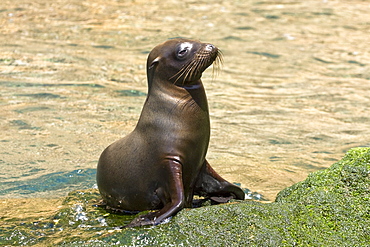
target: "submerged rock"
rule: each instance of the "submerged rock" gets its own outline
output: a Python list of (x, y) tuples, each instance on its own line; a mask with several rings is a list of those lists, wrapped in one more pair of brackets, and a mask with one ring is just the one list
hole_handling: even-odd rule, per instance
[(271, 203), (264, 203), (252, 201), (235, 201), (225, 204), (182, 210), (167, 223), (158, 226), (126, 229), (118, 228), (134, 218), (134, 215), (124, 215), (114, 214), (98, 206), (100, 198), (98, 190), (75, 191), (70, 193), (64, 201), (62, 206), (53, 217), (38, 219), (29, 218), (22, 222), (15, 220), (7, 220), (0, 241), (0, 245), (30, 245), (35, 244), (49, 246), (53, 245), (72, 246), (227, 246), (331, 246), (366, 246), (370, 241), (370, 148), (356, 148), (349, 151), (344, 158), (327, 169), (310, 174), (306, 180), (296, 184), (280, 192), (275, 202)]

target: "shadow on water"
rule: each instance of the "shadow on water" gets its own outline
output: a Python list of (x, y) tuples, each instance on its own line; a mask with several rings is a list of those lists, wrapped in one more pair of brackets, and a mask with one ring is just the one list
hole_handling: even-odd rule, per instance
[[(9, 87), (42, 87), (40, 88), (47, 87), (83, 87), (100, 88), (104, 88), (104, 86), (99, 84), (87, 83), (36, 83), (18, 82), (0, 81), (0, 86)], [(42, 95), (41, 93), (38, 97), (47, 97), (47, 94)], [(27, 95), (23, 94), (19, 94), (18, 96), (29, 96), (32, 94)], [(39, 94), (33, 94), (35, 98)]]
[(95, 178), (96, 176), (96, 169), (80, 169), (67, 172), (57, 172), (48, 174), (35, 178), (24, 180), (9, 182), (2, 182), (0, 189), (0, 196), (4, 196), (8, 194), (29, 195), (39, 192), (47, 192), (64, 189), (68, 188), (68, 190), (79, 189), (85, 189), (92, 188), (96, 182)]

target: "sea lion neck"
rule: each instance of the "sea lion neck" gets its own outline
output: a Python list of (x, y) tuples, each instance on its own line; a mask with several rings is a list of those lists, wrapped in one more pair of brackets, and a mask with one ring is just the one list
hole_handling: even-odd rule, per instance
[(192, 85), (187, 85), (179, 86), (187, 90), (193, 90), (198, 89), (204, 86), (201, 84), (190, 84)]
[[(172, 83), (168, 81), (162, 81), (158, 79), (154, 79), (151, 84), (151, 86), (148, 92), (148, 96), (147, 101), (156, 98), (155, 100), (161, 99), (166, 101), (171, 102), (178, 107), (184, 104), (192, 104), (197, 105), (203, 112), (208, 112), (208, 106), (207, 99), (204, 87), (201, 79), (197, 80), (197, 81), (190, 84), (180, 86)], [(152, 99), (148, 98), (152, 97)]]

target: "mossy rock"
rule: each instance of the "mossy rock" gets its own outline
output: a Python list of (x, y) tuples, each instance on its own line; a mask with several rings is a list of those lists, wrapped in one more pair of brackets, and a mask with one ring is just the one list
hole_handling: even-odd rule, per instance
[(370, 242), (370, 148), (354, 148), (349, 151), (344, 158), (327, 169), (310, 174), (307, 179), (281, 191), (276, 198), (276, 202), (281, 203), (291, 203), (294, 209), (292, 211), (292, 220), (289, 230), (294, 238), (305, 244), (317, 246), (319, 245), (358, 246), (367, 246)]
[(182, 210), (167, 223), (151, 227), (122, 229), (118, 227), (125, 224), (135, 217), (134, 215), (124, 215), (114, 214), (96, 206), (100, 198), (97, 190), (76, 191), (71, 193), (64, 201), (62, 208), (50, 219), (39, 221), (37, 225), (27, 222), (20, 225), (12, 225), (9, 221), (0, 240), (0, 245), (28, 245), (37, 244), (43, 246), (367, 246), (370, 242), (370, 205), (369, 201), (370, 179), (370, 148), (356, 148), (349, 151), (344, 158), (327, 169), (316, 172), (308, 176), (306, 180), (296, 184), (280, 192), (275, 202), (271, 203), (264, 203), (252, 201), (235, 201), (225, 204)]
[(307, 200), (313, 199), (315, 200), (320, 198), (320, 195), (313, 196), (318, 193), (331, 194), (336, 194), (339, 196), (344, 196), (352, 199), (356, 198), (362, 201), (369, 201), (370, 197), (370, 189), (369, 185), (370, 177), (370, 148), (354, 148), (349, 151), (344, 158), (327, 169), (310, 174), (307, 179), (283, 190), (279, 193), (276, 199), (277, 202), (301, 202)]

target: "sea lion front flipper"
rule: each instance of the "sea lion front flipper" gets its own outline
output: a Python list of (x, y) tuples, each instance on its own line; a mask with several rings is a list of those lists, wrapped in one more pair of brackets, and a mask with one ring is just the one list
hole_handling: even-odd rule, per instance
[(133, 220), (134, 221), (123, 227), (134, 227), (148, 225), (157, 225), (164, 221), (165, 219), (174, 215), (184, 207), (185, 201), (184, 190), (182, 176), (182, 165), (177, 159), (173, 158), (168, 158), (163, 162), (165, 162), (164, 167), (168, 167), (167, 172), (168, 177), (164, 184), (156, 190), (156, 193), (162, 202), (164, 207), (158, 211), (153, 212), (143, 215), (141, 215)]
[(237, 199), (244, 200), (245, 194), (242, 189), (235, 185), (227, 181), (220, 176), (209, 164), (206, 160), (205, 160), (197, 179), (194, 190), (194, 194), (200, 195), (205, 197), (214, 198), (214, 201), (219, 202), (226, 202), (232, 198)]

